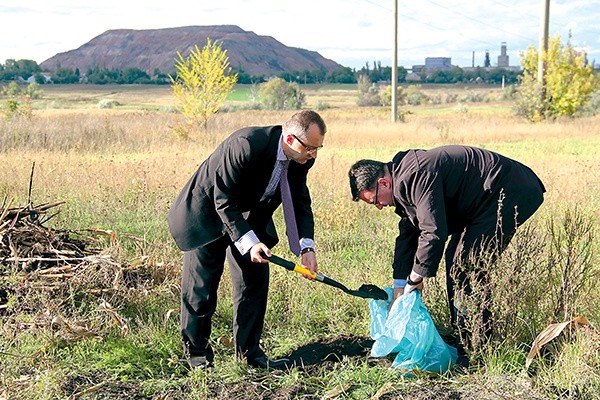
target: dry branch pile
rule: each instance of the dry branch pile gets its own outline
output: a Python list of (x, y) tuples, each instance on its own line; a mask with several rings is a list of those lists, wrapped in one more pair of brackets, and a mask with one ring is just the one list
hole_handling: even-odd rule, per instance
[[(126, 303), (128, 294), (137, 287), (145, 288), (151, 282), (151, 277), (144, 268), (146, 263), (142, 262), (128, 267), (121, 264), (111, 254), (101, 254), (103, 250), (116, 242), (116, 235), (111, 231), (94, 230), (76, 231), (48, 228), (43, 224), (54, 216), (51, 211), (63, 202), (13, 208), (3, 205), (0, 209), (0, 318), (17, 329), (33, 327), (51, 327), (64, 333), (63, 338), (73, 340), (92, 335), (97, 336), (100, 331), (105, 330), (111, 320), (119, 325), (122, 332), (126, 334), (126, 325), (112, 306), (118, 307)], [(95, 313), (95, 321), (90, 321), (89, 305), (101, 311), (102, 319)], [(98, 235), (110, 236), (110, 242), (108, 246)], [(23, 324), (23, 315), (29, 315), (28, 322)]]
[(26, 271), (43, 270), (53, 267), (64, 267), (77, 264), (95, 252), (86, 250), (88, 244), (83, 240), (74, 239), (70, 237), (70, 232), (65, 230), (54, 230), (44, 227), (42, 224), (57, 214), (47, 215), (49, 210), (65, 202), (51, 203), (43, 204), (35, 207), (30, 205), (20, 208), (3, 208), (0, 217), (0, 262), (5, 265), (9, 263), (19, 265), (21, 269)]

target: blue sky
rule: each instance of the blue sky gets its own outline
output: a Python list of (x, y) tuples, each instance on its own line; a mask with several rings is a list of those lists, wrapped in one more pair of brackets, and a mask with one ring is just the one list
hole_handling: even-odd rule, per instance
[[(393, 0), (304, 0), (300, 1), (272, 0), (179, 0), (175, 1), (153, 0), (105, 0), (90, 2), (83, 0), (0, 0), (0, 64), (7, 59), (32, 59), (40, 63), (58, 53), (75, 49), (109, 29), (155, 29), (194, 25), (213, 25), (232, 24), (260, 35), (271, 36), (288, 46), (312, 50), (345, 66), (360, 68), (367, 62), (379, 61), (384, 65), (391, 65), (393, 41)], [(474, 54), (475, 65), (482, 65), (487, 49), (493, 66), (497, 61), (502, 41), (506, 42), (511, 65), (519, 65), (519, 53), (531, 45), (538, 47), (542, 0), (425, 0), (406, 2), (398, 0), (398, 65), (410, 66), (424, 63), (425, 57), (451, 57), (454, 65), (471, 66)], [(600, 0), (550, 0), (550, 36), (560, 35), (565, 43), (570, 32), (573, 45), (588, 52), (588, 60), (600, 63)]]

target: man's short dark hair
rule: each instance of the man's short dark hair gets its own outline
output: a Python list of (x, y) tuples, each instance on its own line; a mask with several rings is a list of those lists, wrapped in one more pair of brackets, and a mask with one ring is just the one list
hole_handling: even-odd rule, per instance
[(310, 110), (303, 110), (294, 114), (289, 120), (284, 123), (284, 129), (295, 134), (299, 136), (305, 136), (311, 124), (316, 124), (320, 131), (321, 135), (325, 134), (327, 129), (325, 123), (322, 118), (317, 112)]
[(359, 198), (359, 193), (364, 190), (370, 190), (375, 187), (377, 180), (385, 175), (385, 164), (379, 161), (363, 159), (364, 160), (357, 161), (350, 169), (348, 173), (351, 193), (353, 200), (358, 202)]

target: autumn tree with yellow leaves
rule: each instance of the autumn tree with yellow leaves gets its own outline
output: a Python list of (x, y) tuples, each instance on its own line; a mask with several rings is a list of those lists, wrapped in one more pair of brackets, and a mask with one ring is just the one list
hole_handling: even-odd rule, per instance
[(217, 113), (237, 81), (237, 74), (231, 74), (227, 53), (218, 43), (212, 41), (208, 38), (205, 46), (201, 49), (196, 45), (191, 51), (188, 57), (184, 58), (181, 53), (177, 52), (178, 58), (175, 63), (177, 73), (175, 77), (170, 76), (174, 96), (178, 99), (183, 114), (190, 126), (196, 125), (205, 129), (210, 118)]

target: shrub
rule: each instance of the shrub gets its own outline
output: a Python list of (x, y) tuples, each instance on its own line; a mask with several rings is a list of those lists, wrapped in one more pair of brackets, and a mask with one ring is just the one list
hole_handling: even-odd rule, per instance
[(20, 87), (16, 82), (12, 82), (2, 89), (2, 94), (8, 97), (3, 106), (0, 106), (0, 111), (8, 118), (17, 115), (28, 118), (32, 117), (32, 112), (31, 99), (39, 98), (42, 92), (39, 89), (39, 85), (35, 83), (30, 84), (24, 88)]
[(421, 85), (412, 85), (407, 88), (406, 93), (406, 100), (408, 104), (413, 105), (422, 105), (427, 103), (429, 99), (428, 96), (421, 91)]
[(460, 114), (464, 114), (468, 113), (469, 109), (468, 108), (465, 104), (460, 103), (452, 110), (456, 113)]
[(442, 103), (442, 98), (441, 94), (436, 94), (430, 98), (430, 103), (436, 105), (438, 105)]
[(512, 100), (516, 97), (517, 91), (517, 86), (515, 85), (509, 85), (504, 88), (501, 98), (503, 100)]
[(105, 109), (111, 109), (115, 107), (120, 105), (120, 103), (115, 100), (109, 99), (102, 99), (98, 102), (97, 106), (98, 108)]
[(275, 78), (260, 85), (259, 94), (260, 103), (264, 105), (266, 109), (277, 110), (287, 110), (301, 109), (305, 103), (305, 95), (300, 89), (299, 85), (294, 82), (289, 83), (281, 78)]
[(592, 116), (598, 114), (600, 111), (600, 89), (591, 95), (590, 99), (587, 104), (583, 108), (582, 106), (581, 110), (576, 114), (582, 116)]
[[(379, 93), (381, 101), (381, 106), (391, 106), (391, 98), (392, 86), (388, 85), (381, 89)], [(398, 85), (397, 90), (397, 105), (401, 105), (405, 104), (406, 100), (406, 93), (402, 87)]]
[(460, 99), (460, 102), (481, 102), (485, 101), (486, 97), (484, 94), (476, 92), (471, 90), (465, 95)]
[(13, 97), (18, 95), (21, 94), (21, 90), (19, 86), (15, 81), (11, 82), (6, 86), (2, 88), (2, 95), (10, 97)]
[(446, 103), (448, 103), (448, 104), (457, 102), (458, 98), (458, 94), (454, 93), (448, 93), (446, 96)]
[(513, 109), (516, 115), (521, 116), (532, 122), (538, 122), (546, 117), (545, 111), (547, 108), (545, 97), (543, 95), (543, 86), (532, 76), (523, 76), (515, 98), (515, 103)]
[(371, 82), (370, 78), (366, 75), (359, 75), (357, 80), (358, 82), (358, 96), (357, 105), (362, 107), (373, 106), (378, 106), (382, 105), (382, 103), (378, 87)]
[(324, 101), (320, 100), (318, 100), (315, 105), (314, 108), (315, 110), (320, 111), (332, 108), (330, 104)]

